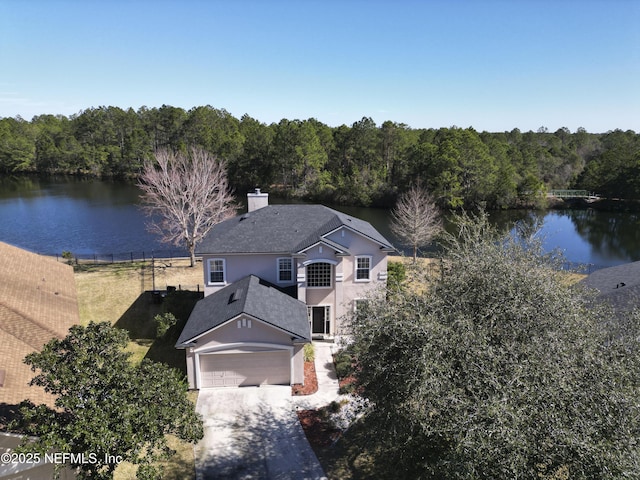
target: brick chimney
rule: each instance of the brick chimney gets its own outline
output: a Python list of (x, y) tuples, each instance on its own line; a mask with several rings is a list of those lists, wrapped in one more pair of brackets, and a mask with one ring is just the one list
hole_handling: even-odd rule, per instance
[(269, 193), (261, 193), (260, 188), (256, 188), (255, 192), (251, 193), (251, 192), (247, 194), (248, 206), (248, 212), (251, 212), (269, 205), (268, 198)]

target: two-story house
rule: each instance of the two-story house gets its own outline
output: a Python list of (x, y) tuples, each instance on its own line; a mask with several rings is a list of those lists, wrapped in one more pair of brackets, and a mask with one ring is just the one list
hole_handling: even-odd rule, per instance
[(191, 388), (230, 385), (248, 385), (270, 383), (303, 383), (302, 345), (312, 338), (330, 338), (340, 334), (340, 319), (348, 312), (354, 310), (370, 289), (387, 282), (387, 254), (395, 249), (370, 223), (321, 205), (268, 205), (268, 195), (257, 190), (248, 195), (248, 212), (225, 221), (215, 226), (200, 244), (198, 254), (202, 256), (205, 281), (205, 297), (194, 310), (176, 346), (187, 350), (188, 375)]

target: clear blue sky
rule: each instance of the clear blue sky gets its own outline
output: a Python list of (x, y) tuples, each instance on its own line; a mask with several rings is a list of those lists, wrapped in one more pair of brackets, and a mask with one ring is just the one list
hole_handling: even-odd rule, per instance
[(284, 1), (34, 0), (0, 0), (0, 117), (21, 116), (27, 120), (42, 113), (70, 115), (90, 107), (107, 106), (131, 107), (171, 105), (188, 109), (204, 105), (225, 109), (238, 118), (246, 113), (265, 123), (313, 117), (331, 126), (349, 125), (367, 115), (380, 124), (387, 119), (415, 128), (472, 127), (480, 131), (530, 130), (586, 127), (588, 132), (603, 132), (618, 128), (640, 131), (640, 0), (477, 0), (401, 1), (298, 0)]

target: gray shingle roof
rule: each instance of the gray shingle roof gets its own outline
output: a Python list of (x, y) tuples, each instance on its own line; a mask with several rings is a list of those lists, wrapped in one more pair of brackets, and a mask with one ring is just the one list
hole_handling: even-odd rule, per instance
[(617, 312), (623, 312), (634, 307), (640, 307), (640, 261), (634, 262), (595, 271), (582, 281), (585, 286), (596, 289), (600, 292), (598, 298), (609, 303)]
[(381, 248), (393, 249), (391, 243), (378, 232), (370, 223), (345, 214), (322, 205), (270, 205), (249, 213), (234, 217), (216, 225), (200, 243), (198, 247), (198, 254), (214, 253), (218, 254), (231, 253), (296, 253), (320, 241), (324, 235), (343, 226), (353, 230), (381, 245)]
[(242, 314), (247, 314), (303, 340), (309, 340), (310, 336), (307, 309), (304, 303), (285, 294), (269, 283), (255, 276), (250, 275), (204, 298), (196, 304), (176, 344), (176, 348), (184, 348), (186, 344), (194, 338)]

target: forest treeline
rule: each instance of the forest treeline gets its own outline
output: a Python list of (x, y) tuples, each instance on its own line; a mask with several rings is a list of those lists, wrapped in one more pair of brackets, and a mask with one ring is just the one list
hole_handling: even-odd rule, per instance
[(516, 129), (501, 133), (478, 132), (471, 128), (413, 129), (404, 124), (387, 121), (380, 125), (365, 117), (349, 126), (330, 127), (317, 120), (284, 120), (267, 125), (245, 114), (239, 120), (225, 110), (203, 105), (189, 110), (165, 105), (159, 108), (122, 109), (117, 107), (90, 108), (71, 116), (39, 115), (28, 121), (19, 118), (0, 118), (0, 173), (67, 174), (134, 177), (140, 173), (143, 161), (159, 148), (185, 149), (188, 145), (199, 146), (227, 160), (230, 181), (236, 192), (244, 192), (258, 186), (280, 195), (334, 203), (369, 206), (391, 206), (398, 194), (419, 182), (431, 191), (443, 207), (451, 208), (481, 206), (488, 208), (506, 208), (535, 205), (541, 202), (547, 189), (581, 188), (611, 198), (640, 199), (640, 133), (618, 130), (601, 134), (589, 133), (581, 128), (572, 133), (564, 127), (552, 133), (544, 128), (527, 132)]

